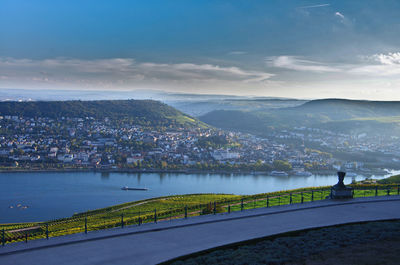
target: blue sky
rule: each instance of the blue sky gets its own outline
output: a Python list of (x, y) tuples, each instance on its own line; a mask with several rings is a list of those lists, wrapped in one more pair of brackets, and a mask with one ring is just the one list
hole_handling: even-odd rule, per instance
[(0, 88), (118, 90), (155, 89), (178, 92), (313, 98), (340, 97), (344, 98), (389, 99), (400, 99), (400, 15), (400, 1), (384, 0), (300, 1), (282, 0), (256, 1), (224, 0), (205, 1), (177, 0), (149, 1), (95, 0), (35, 1), (1, 0), (0, 5)]

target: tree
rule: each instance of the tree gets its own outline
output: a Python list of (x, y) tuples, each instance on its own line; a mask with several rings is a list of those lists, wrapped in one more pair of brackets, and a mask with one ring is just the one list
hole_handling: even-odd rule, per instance
[(275, 160), (273, 163), (273, 165), (276, 170), (283, 171), (288, 171), (292, 170), (292, 165), (287, 161), (279, 160)]

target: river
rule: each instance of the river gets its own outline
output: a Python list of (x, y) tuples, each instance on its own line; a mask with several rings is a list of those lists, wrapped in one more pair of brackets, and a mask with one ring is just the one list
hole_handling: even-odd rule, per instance
[[(337, 176), (333, 175), (325, 176), (314, 175), (309, 177), (301, 177), (295, 176), (283, 177), (258, 175), (190, 174), (160, 173), (111, 173), (89, 172), (72, 172), (66, 173), (58, 172), (13, 173), (0, 173), (0, 223), (42, 221), (71, 216), (75, 213), (109, 206), (126, 202), (161, 196), (180, 194), (209, 193), (252, 194), (306, 187), (332, 185), (337, 182)], [(147, 187), (149, 191), (125, 191), (120, 188), (124, 186), (135, 187)], [(357, 176), (355, 180), (363, 180), (364, 176)], [(350, 183), (352, 179), (347, 177), (344, 183)], [(387, 176), (374, 176), (374, 178), (382, 178)]]

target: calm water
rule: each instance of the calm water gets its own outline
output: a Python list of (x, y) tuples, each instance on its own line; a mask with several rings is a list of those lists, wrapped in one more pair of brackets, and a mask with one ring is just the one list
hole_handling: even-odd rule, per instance
[[(75, 213), (141, 199), (168, 195), (198, 193), (218, 193), (251, 194), (313, 186), (334, 185), (337, 181), (337, 176), (283, 177), (245, 175), (197, 174), (170, 174), (144, 173), (140, 174), (122, 173), (112, 173), (106, 174), (92, 172), (76, 173), (0, 173), (0, 223), (15, 222), (41, 221), (70, 216)], [(124, 186), (137, 187), (147, 187), (149, 191), (124, 191), (120, 188)], [(352, 178), (346, 178), (345, 182), (350, 183)], [(355, 180), (361, 180), (365, 177), (359, 176)], [(28, 207), (23, 209), (23, 205)]]

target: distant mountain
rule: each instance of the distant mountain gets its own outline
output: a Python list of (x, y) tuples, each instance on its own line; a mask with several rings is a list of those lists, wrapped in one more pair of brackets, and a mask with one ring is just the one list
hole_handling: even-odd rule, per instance
[(172, 100), (165, 100), (166, 103), (184, 112), (197, 117), (204, 115), (210, 112), (218, 110), (231, 111), (239, 110), (242, 111), (263, 111), (280, 108), (285, 108), (297, 106), (302, 104), (308, 101), (302, 100), (293, 99), (275, 98), (247, 98), (243, 97), (229, 98), (210, 98), (206, 100), (202, 97), (193, 97), (187, 100), (186, 99)]
[(232, 111), (219, 110), (213, 111), (200, 117), (200, 120), (216, 127), (227, 129), (231, 129), (261, 134), (269, 130), (277, 128), (291, 128), (295, 126), (308, 126), (317, 127), (342, 132), (351, 132), (356, 133), (368, 131), (369, 132), (380, 133), (389, 131), (391, 133), (400, 133), (400, 102), (363, 101), (357, 100), (333, 99), (323, 99), (310, 101), (298, 106), (293, 107), (254, 111), (230, 110)]
[(400, 101), (367, 101), (357, 100), (335, 99), (323, 99), (321, 100), (315, 100), (307, 102), (300, 106), (296, 107), (288, 111), (293, 111), (297, 112), (318, 114), (326, 116), (333, 120), (339, 120), (357, 118), (373, 117), (390, 116), (400, 116)]
[(202, 122), (183, 113), (170, 106), (160, 102), (151, 100), (100, 100), (98, 101), (50, 101), (18, 102), (12, 101), (4, 102), (0, 102), (0, 115), (15, 115), (29, 117), (40, 117), (59, 118), (63, 117), (78, 118), (93, 117), (97, 119), (103, 119), (107, 117), (116, 120), (130, 120), (142, 125), (159, 126), (206, 126)]

